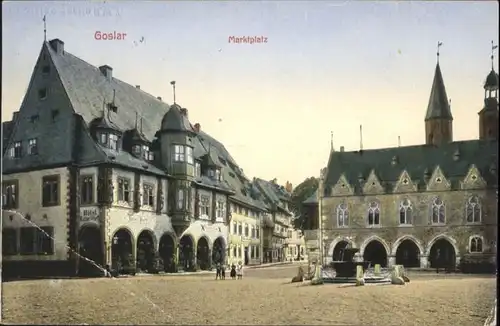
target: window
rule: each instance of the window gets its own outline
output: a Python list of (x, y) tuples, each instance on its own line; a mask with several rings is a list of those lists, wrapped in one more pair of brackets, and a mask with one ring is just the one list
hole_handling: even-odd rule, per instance
[(44, 207), (49, 206), (58, 206), (60, 202), (59, 180), (59, 176), (47, 176), (43, 177), (42, 202)]
[(404, 199), (400, 204), (400, 224), (412, 224), (412, 206), (410, 200), (406, 199)]
[(251, 257), (249, 258), (254, 259), (255, 257), (255, 246), (251, 246), (250, 249), (251, 253)]
[(131, 198), (130, 197), (130, 180), (123, 178), (118, 178), (118, 201), (126, 202), (129, 203)]
[(17, 234), (16, 229), (12, 228), (4, 228), (2, 231), (2, 251), (3, 255), (14, 255), (18, 253), (17, 242)]
[(174, 161), (177, 162), (184, 162), (185, 158), (185, 147), (181, 145), (174, 145)]
[(341, 204), (337, 206), (337, 223), (338, 227), (347, 227), (349, 224), (349, 214), (347, 205), (345, 203), (341, 203)]
[(196, 177), (200, 177), (201, 175), (201, 164), (197, 162), (195, 164), (195, 175)]
[(144, 145), (142, 147), (142, 156), (144, 160), (148, 160), (149, 158), (149, 147)]
[(152, 161), (154, 161), (154, 153), (151, 151), (148, 152), (148, 156), (147, 160)]
[(50, 73), (50, 67), (49, 65), (45, 65), (44, 67), (43, 65), (42, 72), (43, 74), (47, 74)]
[(246, 216), (250, 215), (248, 213), (249, 211), (246, 207), (244, 211), (245, 212), (244, 215)]
[(210, 178), (214, 178), (215, 176), (214, 171), (213, 169), (209, 169), (208, 171), (208, 175)]
[(93, 176), (82, 176), (81, 178), (81, 182), (80, 187), (81, 187), (80, 191), (81, 195), (81, 204), (91, 204), (94, 202), (93, 193), (94, 195), (93, 182)]
[(139, 145), (135, 145), (132, 147), (132, 151), (134, 155), (139, 156), (141, 155), (141, 146)]
[(217, 201), (216, 206), (216, 218), (223, 219), (225, 214), (225, 202), (223, 201)]
[(478, 197), (474, 196), (472, 196), (468, 201), (466, 205), (466, 209), (467, 223), (477, 223), (481, 222), (481, 206)]
[(256, 234), (255, 233), (255, 228), (252, 224), (251, 229), (251, 238), (253, 238), (254, 239)]
[(238, 234), (241, 235), (243, 234), (242, 229), (242, 225), (240, 222), (238, 225)]
[(371, 202), (369, 206), (368, 213), (368, 225), (370, 226), (379, 225), (380, 223), (380, 210), (378, 202)]
[(154, 207), (154, 186), (149, 184), (144, 184), (143, 186), (143, 190), (142, 201), (143, 205), (148, 206)]
[(28, 155), (37, 155), (38, 153), (37, 143), (37, 139), (35, 138), (28, 140)]
[(9, 156), (12, 158), (20, 158), (22, 155), (22, 143), (20, 142), (15, 142), (9, 151)]
[(53, 231), (53, 227), (42, 227), (40, 231), (40, 229), (36, 229), (36, 252), (37, 254), (46, 255), (54, 254), (54, 244), (53, 235), (54, 237)]
[(199, 213), (200, 217), (203, 216), (210, 216), (210, 197), (208, 196), (200, 196), (199, 207)]
[(235, 221), (233, 224), (233, 234), (237, 234), (237, 224)]
[(256, 238), (259, 239), (260, 237), (260, 231), (258, 227), (256, 230)]
[(186, 153), (187, 163), (192, 164), (194, 163), (193, 158), (193, 148), (188, 146), (186, 146)]
[(477, 236), (474, 236), (470, 238), (470, 240), (469, 249), (470, 253), (482, 253), (483, 251), (483, 242), (481, 237)]
[(100, 133), (100, 135), (99, 139), (101, 144), (103, 145), (107, 145), (108, 139), (108, 135), (105, 133)]
[(244, 236), (247, 237), (249, 236), (249, 228), (248, 224), (245, 224), (244, 232)]
[(431, 210), (431, 220), (432, 224), (441, 224), (445, 223), (445, 205), (443, 201), (438, 197), (435, 197), (432, 203)]
[(46, 99), (47, 97), (47, 89), (45, 88), (43, 88), (38, 91), (39, 99), (42, 100)]
[(3, 207), (5, 209), (14, 209), (18, 208), (19, 191), (18, 188), (18, 181), (14, 180), (10, 180), (12, 181), (6, 181), (2, 183)]
[(20, 230), (20, 248), (21, 254), (35, 254), (46, 255), (54, 253), (53, 227), (43, 227), (39, 229), (35, 227), (21, 227)]
[(233, 247), (233, 257), (237, 257), (237, 247)]
[(109, 134), (109, 148), (114, 150), (118, 150), (118, 136), (115, 134)]
[(221, 171), (220, 169), (216, 169), (215, 172), (215, 174), (216, 180), (221, 181)]
[(184, 209), (185, 205), (185, 189), (179, 189), (177, 192), (177, 209)]
[(260, 256), (260, 252), (259, 251), (260, 249), (257, 245), (256, 247), (256, 258), (259, 258)]
[(35, 245), (36, 241), (35, 237), (37, 228), (33, 227), (21, 227), (20, 230), (20, 253), (23, 254), (34, 254), (35, 252)]

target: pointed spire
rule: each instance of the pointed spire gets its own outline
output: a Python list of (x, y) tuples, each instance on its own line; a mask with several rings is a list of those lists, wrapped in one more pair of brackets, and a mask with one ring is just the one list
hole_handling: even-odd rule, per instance
[(439, 48), (442, 44), (442, 42), (438, 42), (438, 61), (436, 65), (434, 77), (427, 109), (425, 120), (440, 118), (441, 119), (453, 119), (451, 112), (442, 75), (439, 63)]

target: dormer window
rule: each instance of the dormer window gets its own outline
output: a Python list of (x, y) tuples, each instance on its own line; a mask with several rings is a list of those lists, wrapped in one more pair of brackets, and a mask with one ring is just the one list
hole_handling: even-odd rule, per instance
[(200, 177), (201, 175), (201, 164), (198, 162), (196, 162), (195, 165), (195, 175), (196, 177)]
[(209, 169), (208, 171), (208, 175), (210, 178), (214, 178), (215, 177), (215, 173), (213, 169)]
[(221, 171), (220, 169), (216, 169), (215, 172), (215, 174), (216, 180), (221, 181)]
[(150, 151), (149, 150), (149, 146), (143, 145), (142, 148), (142, 156), (144, 159), (145, 160), (149, 160), (149, 155)]
[(105, 133), (101, 133), (99, 139), (99, 140), (101, 144), (106, 146), (107, 144), (108, 137), (106, 136), (109, 136)]
[(141, 146), (139, 145), (135, 145), (132, 147), (132, 151), (135, 156), (140, 156), (141, 154)]
[(154, 160), (154, 153), (151, 151), (148, 152), (148, 156), (147, 160), (152, 161)]
[(115, 134), (109, 134), (109, 148), (113, 149), (114, 150), (118, 150), (118, 136)]

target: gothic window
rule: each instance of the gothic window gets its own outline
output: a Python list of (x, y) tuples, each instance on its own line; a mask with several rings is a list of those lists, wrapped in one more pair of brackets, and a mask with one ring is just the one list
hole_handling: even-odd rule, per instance
[(200, 196), (199, 207), (199, 213), (200, 217), (209, 217), (210, 215), (210, 197), (208, 196)]
[(341, 203), (341, 204), (337, 206), (337, 213), (336, 211), (337, 217), (337, 223), (338, 227), (347, 227), (349, 223), (349, 214), (347, 205), (345, 203)]
[(154, 207), (154, 186), (152, 185), (147, 184), (143, 184), (143, 190), (142, 199), (143, 205), (148, 206)]
[(368, 225), (370, 226), (379, 225), (380, 223), (380, 212), (379, 203), (374, 201), (375, 202), (371, 202), (368, 209)]
[(444, 224), (445, 222), (445, 205), (443, 201), (438, 197), (435, 197), (432, 203), (431, 210), (432, 224)]
[(466, 206), (466, 209), (467, 223), (476, 223), (481, 222), (481, 206), (478, 197), (474, 196), (473, 196), (468, 199)]
[(400, 215), (400, 224), (412, 224), (412, 207), (411, 203), (409, 199), (405, 199), (400, 202), (400, 211), (399, 209)]
[(483, 243), (482, 238), (478, 236), (473, 236), (475, 237), (471, 237), (469, 245), (469, 249), (470, 253), (482, 253), (483, 251)]

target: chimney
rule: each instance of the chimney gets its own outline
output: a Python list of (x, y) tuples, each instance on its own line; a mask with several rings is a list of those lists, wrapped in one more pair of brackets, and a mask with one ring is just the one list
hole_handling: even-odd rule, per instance
[(138, 89), (140, 89), (140, 85), (138, 85), (134, 86)]
[(186, 116), (184, 117), (188, 118), (188, 110), (185, 108), (181, 108), (180, 111), (181, 115)]
[(286, 187), (285, 187), (287, 192), (290, 193), (292, 193), (293, 189), (293, 188), (292, 184), (288, 181), (286, 183)]
[(340, 152), (344, 152), (345, 150), (344, 146), (340, 146)]
[(13, 111), (12, 121), (14, 122), (16, 121), (18, 117), (19, 111), (15, 111), (14, 113)]
[(162, 97), (158, 96), (157, 99), (161, 101), (162, 101)]
[(54, 39), (50, 41), (49, 42), (49, 43), (53, 50), (58, 54), (63, 54), (64, 52), (64, 42), (59, 39)]
[(196, 123), (194, 126), (195, 131), (198, 133), (200, 132), (201, 126), (199, 123)]
[(112, 78), (112, 70), (113, 70), (110, 66), (106, 65), (102, 65), (104, 66), (100, 66), (99, 69), (104, 76), (109, 80), (113, 79)]

